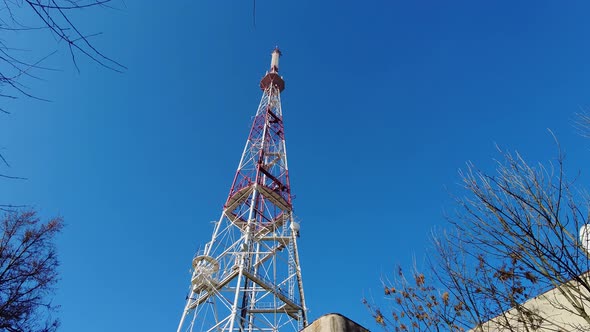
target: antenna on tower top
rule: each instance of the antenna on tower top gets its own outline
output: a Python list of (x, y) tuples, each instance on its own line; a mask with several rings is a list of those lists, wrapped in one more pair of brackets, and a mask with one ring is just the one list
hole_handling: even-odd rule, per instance
[(279, 58), (282, 54), (277, 45), (271, 54), (271, 62), (270, 71), (266, 73), (266, 74), (260, 82), (260, 86), (263, 91), (265, 91), (272, 86), (276, 88), (281, 92), (285, 89), (285, 83), (282, 77), (278, 75), (279, 67)]
[(279, 58), (282, 54), (277, 45), (272, 53), (271, 62), (270, 72), (273, 73), (277, 73), (279, 69)]

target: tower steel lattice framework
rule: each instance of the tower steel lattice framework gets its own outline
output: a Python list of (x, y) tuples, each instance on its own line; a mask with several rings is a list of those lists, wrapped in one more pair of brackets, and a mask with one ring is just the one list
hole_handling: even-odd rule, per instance
[(297, 245), (299, 225), (295, 220), (293, 213), (280, 94), (285, 88), (284, 80), (278, 73), (280, 52), (278, 48), (272, 52), (270, 69), (259, 83), (263, 93), (226, 202), (219, 220), (215, 223), (212, 238), (194, 258), (190, 288), (186, 303), (177, 332), (192, 331), (298, 331), (307, 325), (306, 310)]

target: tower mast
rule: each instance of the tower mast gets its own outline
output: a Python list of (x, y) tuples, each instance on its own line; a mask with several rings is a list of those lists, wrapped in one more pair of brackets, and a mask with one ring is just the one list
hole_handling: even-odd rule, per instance
[(270, 69), (259, 83), (263, 93), (227, 199), (224, 205), (220, 218), (215, 224), (212, 237), (203, 250), (194, 256), (190, 289), (177, 332), (212, 331), (297, 331), (308, 325), (297, 245), (299, 234), (299, 225), (295, 220), (293, 213), (280, 94), (285, 89), (285, 82), (279, 74), (279, 58), (282, 52), (277, 48), (272, 52)]

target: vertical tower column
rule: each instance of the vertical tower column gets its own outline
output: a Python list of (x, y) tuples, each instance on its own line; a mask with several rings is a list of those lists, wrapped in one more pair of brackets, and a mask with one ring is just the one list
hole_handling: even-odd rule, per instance
[(280, 94), (285, 88), (284, 79), (278, 74), (280, 52), (278, 48), (272, 52), (270, 69), (259, 83), (263, 93), (227, 199), (220, 217), (215, 225), (211, 241), (205, 245), (205, 249), (194, 256), (190, 289), (177, 331), (298, 331), (307, 325), (306, 308), (304, 301), (303, 285), (296, 240), (299, 235), (299, 225), (295, 221), (293, 213)]

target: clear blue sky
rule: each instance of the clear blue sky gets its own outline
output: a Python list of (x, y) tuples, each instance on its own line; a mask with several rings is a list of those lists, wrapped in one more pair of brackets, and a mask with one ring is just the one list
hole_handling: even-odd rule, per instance
[(188, 270), (193, 253), (210, 239), (213, 221), (220, 215), (261, 94), (257, 83), (267, 69), (271, 50), (278, 44), (282, 48), (281, 71), (287, 86), (282, 96), (295, 212), (301, 220), (300, 254), (307, 302), (312, 320), (325, 313), (339, 312), (370, 328), (377, 329), (361, 302), (363, 296), (381, 297), (380, 279), (390, 273), (398, 263), (406, 266), (423, 261), (432, 227), (444, 225), (443, 211), (454, 210), (449, 192), (460, 193), (458, 171), (468, 160), (485, 169), (494, 169), (495, 145), (522, 152), (530, 162), (545, 161), (555, 157), (555, 145), (546, 128), (554, 130), (566, 152), (570, 174), (581, 170), (580, 184), (586, 183), (590, 142), (577, 136), (571, 124), (575, 113), (590, 107), (590, 4), (586, 1), (285, 1), (256, 0), (256, 23), (253, 27), (252, 1), (128, 1), (117, 10), (86, 10), (74, 19), (85, 31), (105, 33), (93, 39), (98, 48), (129, 67), (125, 74), (110, 72), (82, 58), (78, 75), (63, 44), (55, 46), (51, 35), (23, 33), (9, 37), (23, 47), (42, 52), (59, 49), (46, 63), (62, 71), (38, 73), (45, 81), (27, 80), (27, 86), (51, 103), (25, 99), (14, 101), (0, 100), (13, 114), (0, 116), (0, 145), (12, 168), (0, 168), (3, 173), (27, 177), (27, 181), (2, 181), (0, 195), (2, 203), (31, 204), (46, 218), (60, 214), (68, 224), (58, 241), (62, 277), (55, 301), (61, 305), (62, 331), (172, 331), (178, 324), (189, 282)]

